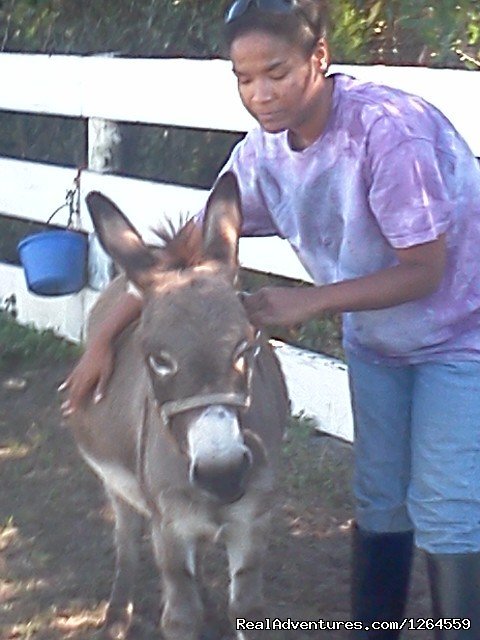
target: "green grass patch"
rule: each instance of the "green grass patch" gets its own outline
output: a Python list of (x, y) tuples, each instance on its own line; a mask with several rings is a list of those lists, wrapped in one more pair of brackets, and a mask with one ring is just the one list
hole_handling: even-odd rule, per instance
[(82, 352), (80, 347), (60, 338), (51, 330), (38, 330), (31, 326), (20, 325), (8, 312), (0, 311), (0, 371), (10, 371), (13, 367), (26, 363), (30, 366), (42, 365), (48, 362), (62, 362), (69, 361), (77, 357)]
[(287, 428), (286, 437), (283, 447), (284, 466), (283, 481), (286, 492), (303, 504), (308, 504), (317, 496), (321, 495), (325, 504), (329, 506), (351, 506), (352, 502), (350, 487), (352, 467), (351, 446), (334, 438), (320, 434), (315, 428), (314, 421), (303, 416), (291, 417)]

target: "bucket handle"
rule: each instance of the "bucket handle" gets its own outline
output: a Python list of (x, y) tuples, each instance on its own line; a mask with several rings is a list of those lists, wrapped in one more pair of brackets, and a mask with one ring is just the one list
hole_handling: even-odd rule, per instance
[(65, 202), (54, 211), (49, 217), (45, 224), (45, 227), (49, 225), (56, 214), (66, 207), (69, 209), (69, 215), (66, 227), (68, 229), (78, 229), (80, 225), (79, 196), (79, 182), (81, 173), (81, 169), (79, 169), (75, 178), (73, 187), (66, 192)]

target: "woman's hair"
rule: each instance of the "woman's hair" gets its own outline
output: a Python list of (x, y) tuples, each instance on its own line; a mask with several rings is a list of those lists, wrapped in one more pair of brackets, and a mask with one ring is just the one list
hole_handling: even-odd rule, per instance
[(235, 39), (247, 33), (259, 31), (285, 39), (289, 43), (302, 49), (307, 55), (311, 53), (318, 41), (326, 35), (326, 17), (319, 0), (296, 0), (295, 7), (291, 13), (277, 13), (260, 10), (253, 2), (241, 16), (224, 25), (224, 33), (226, 45), (229, 51)]

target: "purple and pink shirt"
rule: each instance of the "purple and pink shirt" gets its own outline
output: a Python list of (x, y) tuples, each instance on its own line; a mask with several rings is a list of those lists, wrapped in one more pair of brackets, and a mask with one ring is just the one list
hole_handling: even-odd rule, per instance
[(316, 284), (320, 285), (364, 276), (399, 263), (394, 250), (429, 242), (445, 234), (448, 253), (447, 267), (439, 289), (427, 297), (386, 309), (344, 314), (344, 342), (346, 350), (371, 361), (395, 364), (412, 364), (428, 361), (472, 360), (480, 358), (480, 166), (467, 145), (444, 115), (421, 98), (387, 87), (335, 74), (332, 109), (324, 133), (312, 144), (301, 152), (290, 149), (287, 133), (269, 134), (257, 126), (235, 147), (224, 170), (232, 170), (237, 176), (241, 190), (244, 221), (242, 236), (277, 235), (288, 240)]

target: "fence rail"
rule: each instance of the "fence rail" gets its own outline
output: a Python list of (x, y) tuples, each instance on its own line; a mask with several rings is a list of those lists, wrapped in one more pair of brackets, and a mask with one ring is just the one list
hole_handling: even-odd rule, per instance
[[(0, 109), (14, 111), (153, 124), (242, 132), (250, 129), (253, 120), (243, 108), (237, 95), (236, 82), (229, 62), (222, 60), (148, 59), (130, 59), (100, 56), (80, 57), (76, 56), (28, 54), (5, 54), (0, 54), (0, 76), (2, 80), (2, 93), (0, 97)], [(469, 143), (475, 154), (480, 157), (480, 133), (478, 127), (478, 106), (480, 102), (480, 74), (475, 71), (402, 67), (333, 65), (332, 72), (339, 71), (364, 79), (381, 82), (422, 96), (443, 111)]]

